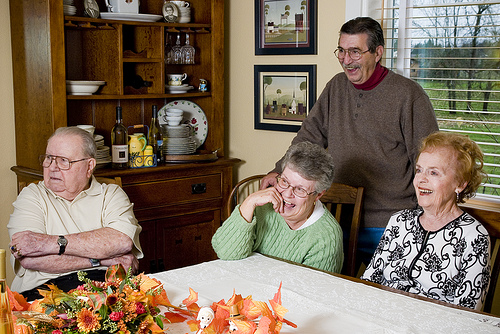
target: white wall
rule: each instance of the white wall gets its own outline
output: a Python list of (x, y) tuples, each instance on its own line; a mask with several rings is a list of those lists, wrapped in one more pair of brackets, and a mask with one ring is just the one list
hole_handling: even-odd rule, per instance
[(255, 56), (254, 22), (255, 16), (254, 1), (234, 1), (226, 0), (226, 83), (227, 87), (226, 106), (228, 118), (228, 127), (226, 139), (227, 152), (229, 156), (239, 158), (244, 161), (236, 169), (237, 180), (253, 174), (266, 173), (273, 168), (275, 163), (286, 151), (295, 133), (260, 130), (254, 130), (254, 89), (253, 84), (254, 64), (317, 64), (317, 95), (319, 96), (325, 85), (333, 75), (342, 70), (333, 52), (337, 46), (338, 32), (345, 19), (345, 0), (318, 0), (318, 55)]
[[(2, 126), (0, 132), (0, 141), (3, 147), (2, 154), (0, 161), (0, 178), (2, 185), (0, 191), (0, 248), (7, 249), (8, 247), (9, 239), (6, 226), (8, 222), (10, 213), (12, 212), (12, 203), (16, 197), (16, 182), (15, 173), (9, 169), (15, 164), (15, 142), (14, 119), (13, 84), (12, 83), (12, 65), (11, 48), (10, 31), (9, 0), (0, 0), (0, 44), (2, 47), (0, 49), (0, 99), (1, 103), (0, 116)], [(12, 267), (8, 263), (7, 270), (8, 283), (10, 283), (13, 277)], [(7, 250), (7, 255), (11, 253)]]

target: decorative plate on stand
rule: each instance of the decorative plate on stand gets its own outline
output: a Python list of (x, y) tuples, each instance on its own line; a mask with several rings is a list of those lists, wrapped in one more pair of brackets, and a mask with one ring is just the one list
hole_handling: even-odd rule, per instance
[(189, 124), (193, 129), (193, 138), (197, 144), (197, 148), (203, 145), (207, 137), (208, 133), (208, 128), (207, 119), (206, 115), (199, 105), (191, 101), (185, 100), (176, 100), (170, 102), (161, 108), (158, 112), (158, 118), (160, 125), (167, 125), (166, 115), (167, 109), (172, 108), (179, 109), (183, 110), (183, 118), (180, 124)]

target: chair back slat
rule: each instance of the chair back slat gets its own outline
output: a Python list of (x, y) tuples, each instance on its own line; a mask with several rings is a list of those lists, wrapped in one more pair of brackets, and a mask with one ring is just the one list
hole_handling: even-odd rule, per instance
[[(335, 215), (335, 219), (338, 221), (340, 221), (342, 212), (342, 205), (341, 203), (337, 203), (336, 206)], [(330, 205), (330, 209), (329, 209), (332, 213), (331, 208), (332, 204), (330, 203), (329, 203)]]
[(331, 187), (327, 191), (320, 199), (335, 218), (341, 226), (343, 231), (349, 231), (348, 236), (347, 248), (345, 246), (344, 263), (342, 273), (353, 277), (357, 274), (356, 270), (357, 248), (362, 206), (364, 194), (364, 187), (353, 187), (345, 184), (333, 183)]

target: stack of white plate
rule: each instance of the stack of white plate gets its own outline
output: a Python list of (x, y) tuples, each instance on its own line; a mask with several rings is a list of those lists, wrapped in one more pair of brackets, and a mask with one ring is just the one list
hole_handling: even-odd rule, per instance
[(94, 136), (94, 140), (97, 147), (98, 148), (102, 147), (103, 145), (104, 147), (104, 137), (101, 135), (95, 134)]
[(101, 135), (94, 135), (94, 140), (96, 144), (97, 148), (96, 157), (96, 168), (99, 168), (104, 167), (109, 163), (111, 162), (110, 147), (104, 145), (104, 137)]
[(73, 16), (76, 14), (77, 10), (77, 9), (74, 5), (73, 0), (63, 0), (63, 9), (64, 15)]
[(190, 125), (186, 124), (182, 124), (178, 126), (163, 126), (164, 140), (164, 145), (163, 150), (164, 154), (171, 155), (177, 155), (190, 154), (195, 153), (197, 148), (197, 144), (193, 137), (193, 131)]
[(162, 132), (164, 137), (177, 138), (186, 138), (192, 135), (192, 127), (187, 124), (179, 124), (181, 125), (177, 126), (162, 125)]

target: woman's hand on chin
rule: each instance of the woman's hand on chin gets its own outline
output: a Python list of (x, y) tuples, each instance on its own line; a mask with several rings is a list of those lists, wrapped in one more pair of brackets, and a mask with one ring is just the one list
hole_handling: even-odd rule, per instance
[(258, 206), (264, 205), (268, 203), (272, 203), (274, 210), (278, 213), (283, 213), (284, 208), (283, 199), (280, 193), (273, 187), (270, 187), (251, 194), (246, 198), (240, 206), (240, 212), (242, 216), (247, 222), (251, 222), (252, 220), (254, 209)]

